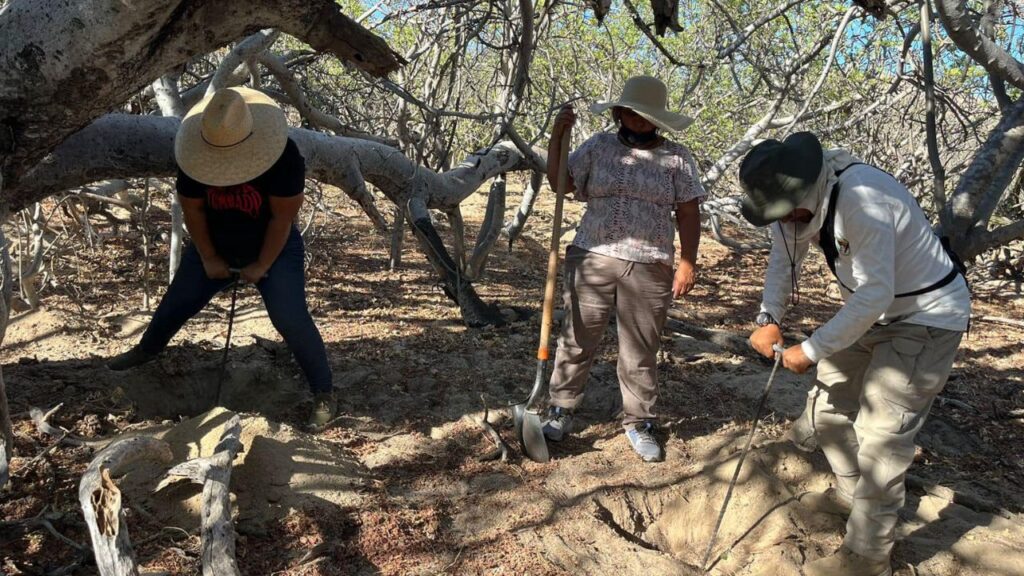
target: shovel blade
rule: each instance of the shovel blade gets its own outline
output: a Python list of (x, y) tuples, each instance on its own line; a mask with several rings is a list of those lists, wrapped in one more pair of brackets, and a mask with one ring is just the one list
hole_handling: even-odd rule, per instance
[(525, 455), (532, 460), (541, 463), (547, 463), (550, 458), (545, 438), (543, 434), (543, 426), (539, 414), (529, 410), (523, 405), (514, 405), (513, 410), (516, 434)]

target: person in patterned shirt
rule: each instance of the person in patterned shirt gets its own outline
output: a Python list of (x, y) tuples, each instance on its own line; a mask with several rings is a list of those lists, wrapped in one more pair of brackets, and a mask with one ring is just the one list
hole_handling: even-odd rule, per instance
[[(619, 131), (593, 135), (568, 157), (569, 192), (588, 205), (565, 260), (564, 297), (565, 315), (558, 340), (553, 372), (549, 385), (550, 404), (544, 424), (545, 438), (557, 442), (573, 431), (573, 413), (582, 398), (589, 371), (611, 314), (615, 314), (619, 341), (617, 371), (623, 402), (623, 425), (631, 446), (645, 462), (662, 461), (665, 454), (654, 433), (657, 418), (654, 409), (658, 394), (656, 357), (670, 301), (690, 292), (695, 283), (700, 232), (699, 201), (706, 196), (690, 151), (684, 146), (665, 138), (660, 131), (681, 131), (693, 120), (666, 110), (667, 90), (661, 80), (643, 75), (628, 79), (619, 100), (595, 103), (590, 110), (598, 114), (610, 109)], [(554, 187), (559, 167), (558, 144), (577, 119), (571, 105), (557, 113), (548, 150), (548, 178)], [(682, 248), (674, 271), (674, 235), (678, 233)]]

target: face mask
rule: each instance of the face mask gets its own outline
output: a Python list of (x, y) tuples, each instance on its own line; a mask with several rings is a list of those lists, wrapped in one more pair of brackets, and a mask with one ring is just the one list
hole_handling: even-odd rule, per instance
[(632, 131), (623, 125), (619, 126), (618, 135), (621, 141), (628, 146), (633, 148), (644, 147), (655, 141), (658, 135), (656, 130), (641, 133)]

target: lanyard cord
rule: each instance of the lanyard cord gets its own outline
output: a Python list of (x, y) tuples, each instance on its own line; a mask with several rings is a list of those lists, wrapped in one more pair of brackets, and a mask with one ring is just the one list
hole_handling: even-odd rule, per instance
[(795, 232), (793, 239), (793, 248), (791, 252), (782, 222), (777, 222), (783, 240), (783, 244), (790, 262), (791, 289), (790, 302), (792, 306), (798, 305), (800, 300), (798, 277), (796, 266), (796, 261), (795, 257), (797, 250), (797, 241)]

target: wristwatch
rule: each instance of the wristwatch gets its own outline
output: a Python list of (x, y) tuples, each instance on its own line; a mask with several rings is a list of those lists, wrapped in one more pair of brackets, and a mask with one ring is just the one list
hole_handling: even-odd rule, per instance
[(779, 325), (779, 322), (770, 314), (766, 312), (760, 312), (756, 317), (755, 322), (758, 326), (762, 327), (771, 324)]

